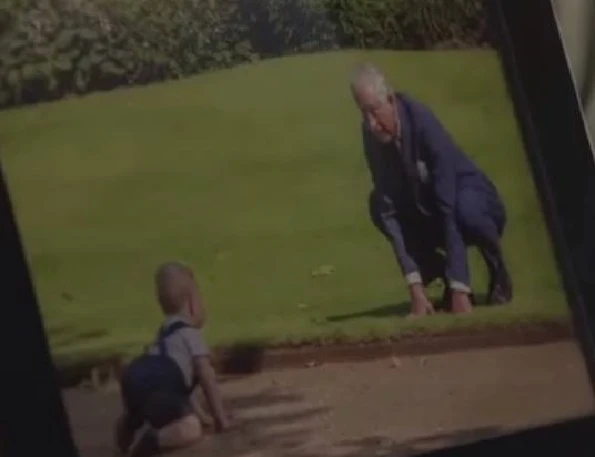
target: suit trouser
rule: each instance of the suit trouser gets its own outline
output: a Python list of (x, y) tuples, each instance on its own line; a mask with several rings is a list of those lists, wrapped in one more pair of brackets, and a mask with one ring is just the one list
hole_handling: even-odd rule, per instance
[[(492, 277), (503, 261), (500, 246), (500, 242), (506, 223), (506, 215), (504, 207), (497, 194), (489, 188), (476, 188), (468, 186), (460, 189), (457, 194), (456, 211), (456, 220), (466, 245), (478, 247)], [(442, 221), (436, 216), (427, 216), (416, 210), (410, 210), (399, 213), (398, 220), (408, 254), (412, 257), (418, 266), (424, 285), (428, 284), (439, 278), (445, 278), (445, 256), (446, 246)], [(373, 191), (369, 197), (369, 211), (372, 222), (388, 241), (392, 239), (382, 223), (379, 196)], [(457, 262), (466, 262), (468, 259), (456, 259)], [(466, 283), (470, 285), (470, 278), (466, 278)]]

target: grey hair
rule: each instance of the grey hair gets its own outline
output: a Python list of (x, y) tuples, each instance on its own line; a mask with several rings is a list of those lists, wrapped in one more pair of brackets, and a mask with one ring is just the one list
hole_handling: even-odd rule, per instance
[(378, 100), (385, 101), (392, 93), (392, 89), (384, 75), (377, 67), (370, 63), (361, 63), (355, 66), (351, 74), (350, 85), (352, 92), (355, 94), (360, 88), (365, 87), (370, 90)]

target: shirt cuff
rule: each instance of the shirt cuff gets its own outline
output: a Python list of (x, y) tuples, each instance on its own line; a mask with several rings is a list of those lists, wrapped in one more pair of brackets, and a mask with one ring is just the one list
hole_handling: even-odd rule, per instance
[(413, 272), (406, 275), (405, 278), (408, 285), (421, 284), (422, 280), (421, 276), (419, 272)]
[(467, 294), (471, 293), (471, 291), (470, 287), (469, 287), (463, 283), (456, 281), (450, 281), (450, 282), (449, 286), (451, 290), (461, 292), (467, 293)]

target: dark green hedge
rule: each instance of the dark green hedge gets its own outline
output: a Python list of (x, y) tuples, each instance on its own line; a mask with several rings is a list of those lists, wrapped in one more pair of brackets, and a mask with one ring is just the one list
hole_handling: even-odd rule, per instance
[(207, 70), (233, 66), (240, 63), (287, 54), (346, 48), (425, 49), (440, 46), (458, 47), (484, 45), (486, 40), (484, 14), (481, 0), (1, 0), (0, 5), (0, 107), (60, 98), (73, 93), (79, 94), (166, 79), (177, 78)]

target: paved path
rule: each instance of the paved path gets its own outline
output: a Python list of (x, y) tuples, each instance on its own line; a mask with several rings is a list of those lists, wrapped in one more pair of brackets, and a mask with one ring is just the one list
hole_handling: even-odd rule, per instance
[[(518, 430), (527, 427), (589, 414), (595, 410), (593, 396), (580, 354), (574, 343), (566, 342), (529, 347), (478, 350), (423, 357), (411, 357), (370, 362), (334, 364), (317, 367), (270, 372), (224, 382), (222, 388), (229, 403), (242, 426), (224, 437), (209, 437), (195, 448), (169, 455), (176, 456), (206, 455), (214, 457), (317, 457), (404, 456), (442, 446), (459, 444)], [(114, 391), (94, 392), (79, 389), (66, 391), (65, 396), (76, 438), (83, 457), (114, 456), (111, 444), (111, 424), (118, 411), (118, 397)]]

